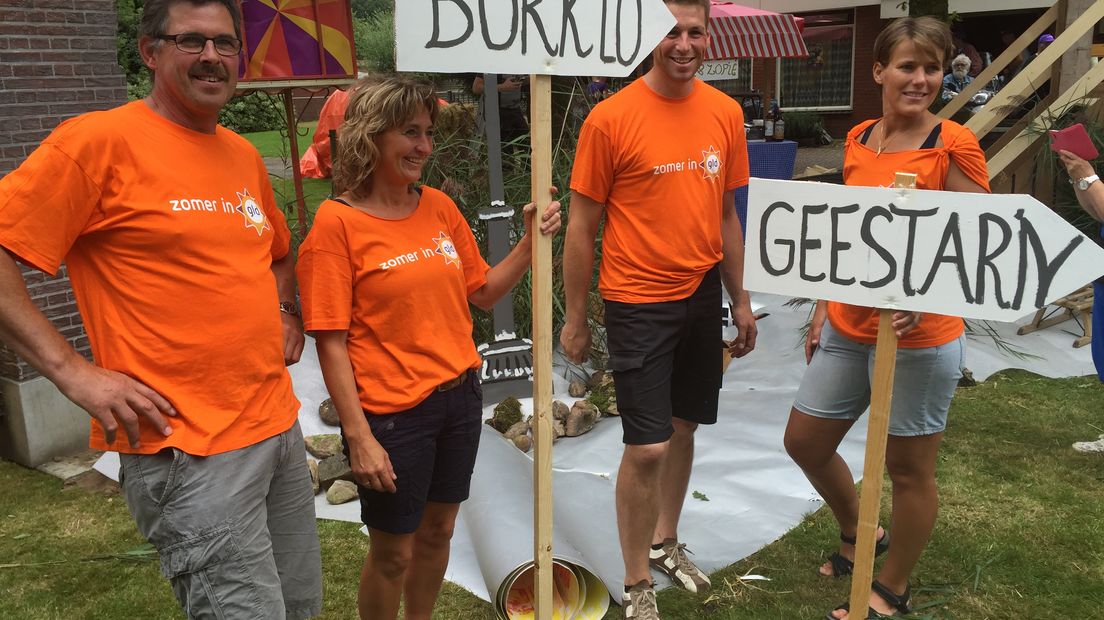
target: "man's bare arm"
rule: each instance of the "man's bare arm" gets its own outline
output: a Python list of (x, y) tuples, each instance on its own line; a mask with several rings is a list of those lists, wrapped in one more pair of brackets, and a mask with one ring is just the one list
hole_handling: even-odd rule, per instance
[[(280, 311), (283, 328), (283, 347), (284, 361), (286, 365), (292, 365), (299, 361), (305, 342), (302, 325), (300, 317)], [(294, 257), (290, 251), (280, 260), (273, 261), (271, 269), (275, 278), (279, 300), (283, 302), (296, 302), (296, 280), (294, 268)]]
[(741, 357), (754, 350), (757, 334), (757, 328), (750, 304), (750, 298), (742, 283), (744, 252), (743, 234), (734, 202), (735, 190), (724, 192), (722, 208), (722, 239), (723, 257), (721, 267), (722, 281), (730, 296), (733, 321), (739, 332), (731, 349), (732, 357)]
[(563, 267), (566, 308), (565, 323), (561, 332), (560, 341), (568, 358), (578, 363), (585, 361), (589, 353), (591, 336), (587, 318), (587, 304), (592, 276), (597, 232), (604, 213), (604, 205), (572, 190), (567, 231), (565, 238)]
[(24, 280), (14, 259), (6, 250), (0, 248), (0, 338), (14, 351), (58, 387), (60, 391), (99, 422), (104, 430), (107, 443), (113, 443), (118, 426), (122, 425), (132, 447), (139, 447), (139, 417), (143, 417), (167, 437), (173, 431), (162, 415), (175, 416), (176, 412), (169, 401), (147, 386), (128, 376), (92, 365), (73, 349), (30, 299)]

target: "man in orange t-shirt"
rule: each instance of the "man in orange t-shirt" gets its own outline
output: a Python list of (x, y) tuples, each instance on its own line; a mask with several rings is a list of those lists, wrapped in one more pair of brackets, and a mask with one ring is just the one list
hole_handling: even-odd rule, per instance
[(626, 445), (617, 479), (616, 502), (621, 543), (626, 572), (623, 603), (627, 617), (654, 617), (655, 600), (648, 566), (668, 574), (676, 584), (699, 593), (709, 588), (709, 580), (687, 558), (684, 545), (678, 542), (677, 527), (692, 466), (694, 435), (698, 423), (715, 423), (721, 376), (721, 281), (730, 293), (739, 336), (731, 352), (739, 358), (754, 349), (756, 331), (747, 293), (742, 286), (743, 239), (734, 206), (734, 189), (749, 182), (742, 112), (738, 103), (694, 77), (708, 44), (708, 0), (665, 0), (678, 23), (652, 53), (653, 67), (647, 74), (594, 108), (581, 130), (571, 181), (571, 210), (564, 252), (564, 273), (567, 313), (560, 341), (568, 357), (581, 363), (591, 349), (587, 308), (597, 230), (605, 216), (599, 288), (604, 301), (609, 358)]
[[(0, 181), (0, 338), (93, 417), (91, 447), (120, 452), (122, 489), (140, 532), (160, 551), (162, 571), (190, 617), (222, 615), (237, 618), (303, 618), (321, 613), (321, 566), (310, 479), (287, 365), (298, 360), (304, 341), (297, 311), (291, 238), (258, 153), (246, 140), (217, 125), (218, 113), (233, 94), (239, 65), (241, 15), (234, 0), (147, 0), (140, 28), (139, 52), (154, 76), (150, 97), (111, 110), (86, 114), (63, 122), (19, 168)], [(76, 352), (32, 303), (16, 261), (52, 274), (66, 262), (96, 364), (91, 364)]]

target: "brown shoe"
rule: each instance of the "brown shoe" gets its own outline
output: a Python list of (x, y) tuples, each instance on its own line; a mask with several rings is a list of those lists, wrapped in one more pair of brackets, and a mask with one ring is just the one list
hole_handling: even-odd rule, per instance
[(623, 616), (624, 620), (660, 620), (657, 605), (656, 595), (653, 582), (642, 580), (630, 588), (628, 592), (623, 593), (622, 598)]
[(664, 539), (661, 550), (650, 549), (649, 562), (650, 566), (662, 572), (671, 578), (673, 582), (691, 592), (700, 594), (708, 591), (711, 585), (710, 579), (692, 563), (687, 556), (688, 551), (685, 545), (672, 538)]

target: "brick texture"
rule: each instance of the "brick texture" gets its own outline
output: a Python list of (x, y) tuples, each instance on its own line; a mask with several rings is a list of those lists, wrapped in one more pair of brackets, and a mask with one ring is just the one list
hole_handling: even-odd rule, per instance
[[(114, 0), (0, 0), (0, 177), (14, 170), (61, 121), (84, 112), (113, 108), (126, 102), (126, 80), (116, 60), (116, 17)], [(88, 341), (73, 295), (67, 272), (64, 265), (55, 278), (24, 266), (23, 275), (33, 300), (71, 344), (86, 357), (91, 357)], [(38, 376), (36, 371), (0, 344), (0, 376), (22, 381)]]

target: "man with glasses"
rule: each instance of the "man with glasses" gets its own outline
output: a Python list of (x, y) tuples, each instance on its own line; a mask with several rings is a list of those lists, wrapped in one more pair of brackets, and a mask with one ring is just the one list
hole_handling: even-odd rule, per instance
[[(297, 311), (290, 235), (259, 154), (244, 139), (217, 125), (218, 113), (234, 93), (240, 62), (241, 17), (235, 0), (147, 0), (140, 27), (139, 52), (153, 76), (150, 96), (115, 109), (83, 115), (62, 123), (19, 168), (0, 181), (0, 338), (93, 417), (91, 446), (121, 452), (120, 483), (140, 532), (159, 549), (162, 571), (189, 617), (302, 618), (321, 613), (321, 567), (312, 491), (297, 414), (299, 408), (285, 365), (297, 362), (304, 342)], [(16, 261), (54, 274), (65, 260), (96, 360), (92, 365), (73, 350), (30, 300)]]

